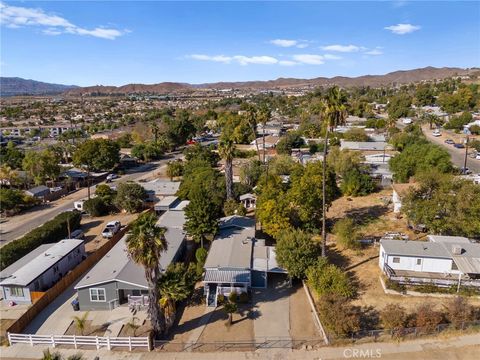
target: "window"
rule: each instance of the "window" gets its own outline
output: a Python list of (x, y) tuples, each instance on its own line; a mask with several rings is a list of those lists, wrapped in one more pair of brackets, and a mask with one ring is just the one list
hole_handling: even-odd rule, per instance
[(393, 257), (393, 263), (400, 263), (400, 258), (398, 257)]
[(451, 270), (458, 270), (458, 267), (456, 263), (452, 260)]
[(417, 265), (421, 265), (422, 263), (422, 259), (417, 259), (416, 262)]
[(90, 290), (89, 288), (90, 294), (90, 301), (95, 302), (105, 302), (106, 300), (105, 288), (92, 288)]
[(10, 290), (11, 296), (19, 297), (23, 297), (24, 295), (23, 288), (19, 287), (11, 287)]

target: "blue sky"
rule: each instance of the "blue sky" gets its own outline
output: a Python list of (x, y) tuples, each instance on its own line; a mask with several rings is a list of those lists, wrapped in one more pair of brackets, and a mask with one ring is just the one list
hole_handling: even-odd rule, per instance
[(426, 2), (420, 1), (368, 2), (155, 2), (33, 1), (0, 1), (1, 26), (1, 76), (16, 76), (43, 81), (85, 86), (92, 85), (120, 85), (130, 83), (155, 83), (166, 81), (197, 83), (223, 81), (267, 80), (282, 77), (310, 78), (322, 76), (358, 76), (366, 74), (383, 74), (391, 71), (429, 66), (450, 66), (467, 67), (480, 66), (480, 2)]

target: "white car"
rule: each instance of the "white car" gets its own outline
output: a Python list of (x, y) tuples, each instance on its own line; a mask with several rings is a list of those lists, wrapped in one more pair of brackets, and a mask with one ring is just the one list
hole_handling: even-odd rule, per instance
[(107, 223), (103, 231), (102, 232), (102, 237), (107, 238), (111, 238), (120, 230), (121, 226), (121, 225), (120, 221), (112, 221)]
[(106, 182), (111, 182), (113, 180), (118, 178), (118, 175), (112, 173), (112, 174), (107, 175), (106, 180)]
[(475, 158), (476, 160), (480, 160), (480, 153), (478, 154), (477, 154)]
[(413, 120), (410, 118), (404, 118), (402, 121), (403, 124), (408, 125), (413, 123)]
[(441, 134), (440, 130), (437, 129), (433, 131), (432, 134), (434, 137), (438, 137), (442, 135)]

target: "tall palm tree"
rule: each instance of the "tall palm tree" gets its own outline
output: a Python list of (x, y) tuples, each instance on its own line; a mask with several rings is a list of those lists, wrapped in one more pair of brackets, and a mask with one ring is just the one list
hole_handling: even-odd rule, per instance
[(326, 161), (327, 157), (328, 137), (330, 131), (334, 131), (337, 126), (344, 124), (347, 115), (346, 106), (346, 100), (344, 94), (336, 85), (328, 90), (325, 100), (325, 105), (324, 120), (325, 132), (322, 177), (322, 245), (321, 247), (322, 257), (326, 257), (326, 242), (327, 238), (326, 229), (326, 174), (327, 163)]
[(255, 142), (258, 158), (259, 162), (261, 159), (258, 142), (257, 139), (256, 129), (257, 125), (257, 114), (256, 110), (254, 106), (249, 106), (248, 110), (247, 111), (247, 121), (250, 126), (252, 129), (253, 134), (255, 138)]
[(224, 136), (220, 141), (218, 148), (220, 155), (225, 161), (225, 173), (226, 189), (227, 199), (234, 199), (233, 192), (233, 165), (232, 163), (234, 155), (235, 147), (234, 141), (230, 138)]
[(165, 320), (159, 305), (159, 293), (158, 284), (160, 276), (160, 261), (161, 253), (166, 250), (167, 244), (164, 235), (165, 229), (156, 226), (156, 216), (152, 213), (147, 213), (142, 215), (136, 220), (132, 226), (131, 233), (127, 240), (127, 250), (131, 259), (144, 268), (145, 274), (149, 289), (149, 302), (148, 311), (154, 334), (157, 338), (165, 331)]
[(166, 332), (172, 327), (176, 316), (176, 303), (185, 299), (190, 295), (190, 285), (187, 281), (186, 270), (184, 265), (180, 263), (169, 268), (161, 278), (159, 283), (160, 297), (160, 304), (165, 316)]

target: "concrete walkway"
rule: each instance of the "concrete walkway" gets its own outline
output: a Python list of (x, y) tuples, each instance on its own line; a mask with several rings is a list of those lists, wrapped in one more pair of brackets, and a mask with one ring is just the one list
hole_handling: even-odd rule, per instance
[[(392, 343), (372, 343), (341, 347), (327, 347), (316, 350), (264, 349), (253, 352), (218, 352), (212, 353), (194, 352), (181, 352), (171, 353), (154, 351), (150, 352), (138, 352), (98, 350), (50, 349), (54, 351), (59, 351), (66, 356), (81, 353), (86, 360), (92, 360), (97, 356), (102, 360), (128, 359), (139, 360), (173, 359), (178, 360), (222, 360), (226, 358), (230, 360), (246, 360), (250, 359), (267, 360), (316, 360), (320, 359), (325, 360), (341, 359), (370, 358), (397, 360), (403, 359), (416, 360), (448, 360), (452, 359), (477, 360), (480, 349), (480, 337), (477, 333), (460, 337), (425, 339), (408, 342)], [(42, 351), (48, 347), (23, 345), (18, 344), (13, 346), (0, 348), (1, 360), (14, 359), (38, 359), (42, 357)]]
[(256, 341), (260, 342), (267, 338), (276, 338), (280, 337), (284, 339), (290, 339), (290, 295), (292, 290), (288, 286), (285, 276), (274, 275), (270, 275), (268, 281), (269, 284), (267, 289), (255, 289), (253, 295), (253, 301), (255, 309), (258, 313), (258, 317), (254, 318), (254, 336)]

